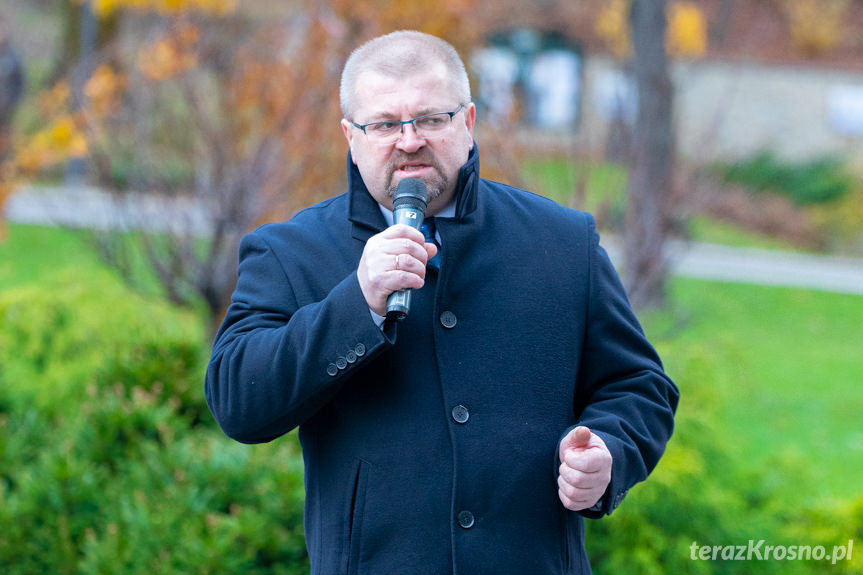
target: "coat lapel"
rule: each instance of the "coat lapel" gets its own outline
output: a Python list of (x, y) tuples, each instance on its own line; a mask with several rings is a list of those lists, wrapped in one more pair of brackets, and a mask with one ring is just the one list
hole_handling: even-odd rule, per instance
[[(365, 242), (372, 236), (386, 228), (386, 221), (377, 203), (368, 191), (356, 166), (349, 151), (347, 159), (348, 187), (349, 192), (348, 219), (352, 224), (352, 237)], [(472, 213), (477, 208), (477, 191), (479, 183), (479, 156), (477, 146), (475, 142), (465, 165), (459, 171), (457, 187), (456, 214), (456, 219), (460, 220)]]

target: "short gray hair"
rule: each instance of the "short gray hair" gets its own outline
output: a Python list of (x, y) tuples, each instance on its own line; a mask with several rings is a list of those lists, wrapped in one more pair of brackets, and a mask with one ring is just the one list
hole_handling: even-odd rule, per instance
[(393, 77), (408, 76), (423, 68), (435, 63), (443, 63), (446, 69), (448, 77), (461, 103), (468, 103), (471, 99), (469, 79), (463, 62), (453, 46), (441, 38), (417, 31), (403, 30), (390, 33), (370, 40), (353, 51), (347, 60), (342, 72), (340, 88), (340, 100), (343, 117), (353, 120), (352, 116), (355, 111), (355, 89), (359, 76), (370, 71)]

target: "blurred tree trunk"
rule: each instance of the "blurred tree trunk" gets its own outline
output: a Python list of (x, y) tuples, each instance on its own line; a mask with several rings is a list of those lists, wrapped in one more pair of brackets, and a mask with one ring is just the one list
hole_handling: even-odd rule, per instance
[(714, 24), (711, 28), (711, 44), (715, 46), (724, 46), (727, 34), (734, 12), (736, 0), (722, 0), (719, 9), (719, 13)]
[(631, 22), (634, 53), (634, 68), (638, 98), (638, 113), (634, 130), (628, 190), (625, 242), (625, 283), (633, 306), (637, 309), (660, 307), (665, 304), (668, 266), (663, 250), (667, 228), (668, 198), (671, 192), (673, 151), (672, 110), (672, 90), (665, 47), (666, 18), (665, 14), (666, 0), (637, 0), (632, 3)]
[[(59, 14), (61, 23), (61, 37), (51, 73), (47, 83), (51, 84), (67, 76), (79, 64), (82, 54), (82, 37), (87, 19), (87, 12), (92, 17), (92, 5), (85, 6), (84, 1), (74, 0), (62, 0), (58, 5)], [(93, 24), (95, 30), (87, 32), (95, 35), (92, 39), (94, 49), (98, 50), (110, 44), (117, 38), (118, 24), (118, 13), (110, 13), (98, 18)]]

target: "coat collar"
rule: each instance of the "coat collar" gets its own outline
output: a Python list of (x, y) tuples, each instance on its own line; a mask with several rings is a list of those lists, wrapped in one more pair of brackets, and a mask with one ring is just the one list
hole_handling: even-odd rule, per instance
[[(364, 240), (386, 227), (386, 222), (377, 203), (368, 191), (356, 166), (349, 151), (347, 159), (348, 185), (349, 202), (348, 211), (348, 219), (353, 225), (353, 236)], [(459, 170), (456, 192), (455, 220), (462, 220), (476, 209), (479, 180), (479, 155), (477, 146), (475, 142), (467, 161)]]

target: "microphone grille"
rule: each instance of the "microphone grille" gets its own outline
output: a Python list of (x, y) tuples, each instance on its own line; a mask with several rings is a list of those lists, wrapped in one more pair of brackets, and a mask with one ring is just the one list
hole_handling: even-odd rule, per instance
[(408, 178), (399, 182), (394, 198), (393, 206), (393, 210), (403, 207), (411, 208), (424, 213), (427, 205), (427, 200), (426, 185), (422, 180), (415, 178)]

